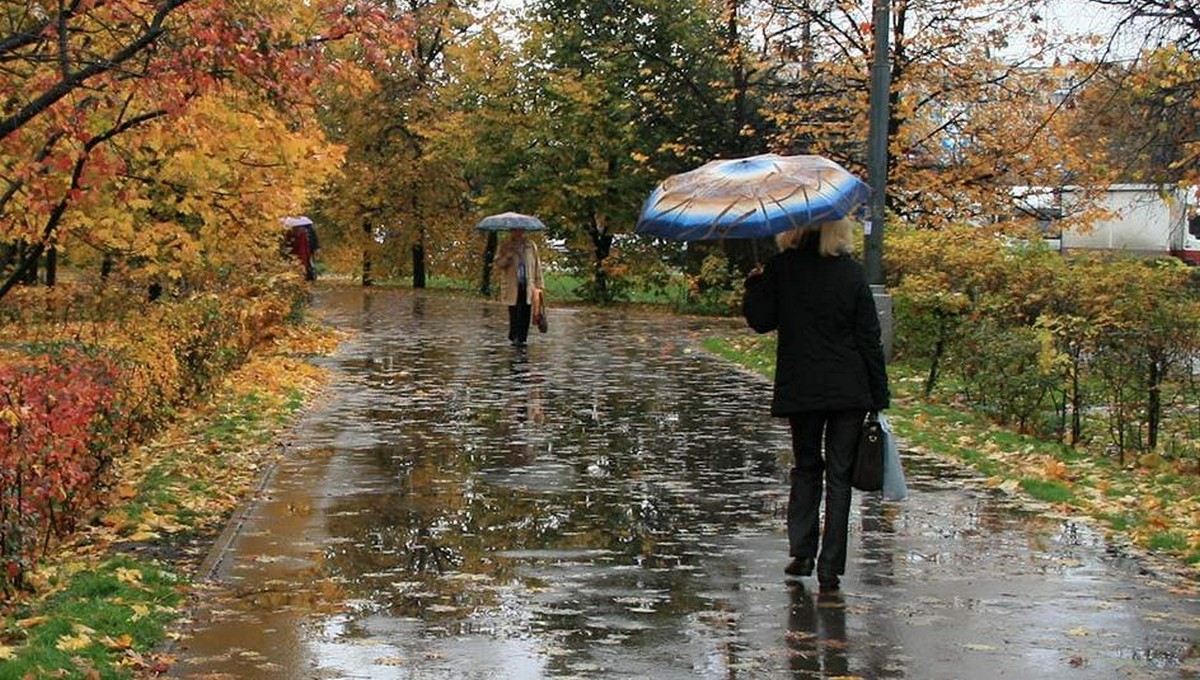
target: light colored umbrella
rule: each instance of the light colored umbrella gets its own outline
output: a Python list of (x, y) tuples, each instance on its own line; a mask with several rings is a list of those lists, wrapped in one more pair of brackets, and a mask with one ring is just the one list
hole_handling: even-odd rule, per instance
[(650, 195), (643, 204), (635, 229), (636, 233), (683, 241), (765, 237), (793, 229), (847, 217), (870, 196), (870, 187), (835, 161), (816, 155), (781, 156), (772, 153), (745, 158), (712, 161), (694, 170), (667, 178)]
[(506, 212), (487, 216), (476, 223), (475, 228), (481, 231), (506, 231), (519, 229), (527, 231), (536, 231), (545, 230), (545, 225), (537, 218), (533, 216), (514, 212)]
[(312, 225), (313, 221), (307, 216), (289, 216), (283, 218), (282, 221), (283, 225), (289, 227)]

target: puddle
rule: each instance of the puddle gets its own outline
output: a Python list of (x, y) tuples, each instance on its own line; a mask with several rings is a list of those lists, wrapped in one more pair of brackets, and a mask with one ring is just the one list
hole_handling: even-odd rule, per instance
[(325, 362), (341, 375), (326, 400), (299, 425), (284, 459), (217, 564), (215, 590), (196, 611), (192, 634), (177, 646), (176, 678), (770, 678), (1185, 678), (1196, 677), (1200, 608), (1194, 595), (1175, 594), (1118, 557), (1085, 525), (1024, 510), (931, 460), (909, 460), (910, 500), (898, 505), (856, 495), (849, 566), (840, 597), (827, 597), (784, 582), (787, 427), (768, 416), (769, 387), (694, 348), (713, 322), (588, 310), (552, 309), (551, 331), (519, 351), (506, 343), (507, 310), (489, 302), (399, 290), (324, 287), (316, 295), (317, 308), (334, 322), (357, 329), (357, 338)]

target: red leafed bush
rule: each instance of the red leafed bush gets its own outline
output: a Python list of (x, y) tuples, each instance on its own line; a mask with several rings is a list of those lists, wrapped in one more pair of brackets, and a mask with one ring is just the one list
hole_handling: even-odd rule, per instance
[(86, 509), (96, 503), (100, 480), (112, 459), (109, 447), (96, 445), (112, 430), (108, 408), (114, 396), (115, 369), (112, 363), (71, 350), (67, 350), (0, 367), (0, 569), (0, 583), (5, 591), (20, 586), (21, 576), (53, 537), (71, 532)]

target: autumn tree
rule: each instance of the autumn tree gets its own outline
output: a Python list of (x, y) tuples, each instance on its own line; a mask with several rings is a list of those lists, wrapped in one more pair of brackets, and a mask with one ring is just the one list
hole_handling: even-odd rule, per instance
[[(1071, 90), (1069, 115), (1061, 124), (1063, 137), (1069, 140), (1077, 161), (1072, 167), (1080, 185), (1105, 185), (1112, 182), (1167, 184), (1194, 182), (1200, 176), (1200, 108), (1200, 60), (1174, 46), (1145, 53), (1137, 61), (1090, 65), (1079, 70), (1086, 81)], [(1132, 126), (1129, 121), (1146, 121)]]
[(467, 219), (466, 188), (463, 182), (460, 159), (436, 153), (437, 139), (442, 136), (448, 113), (444, 92), (450, 86), (454, 47), (478, 30), (472, 4), (449, 0), (413, 0), (395, 4), (411, 22), (411, 41), (390, 53), (385, 63), (371, 73), (378, 86), (362, 97), (330, 102), (329, 124), (349, 150), (345, 176), (333, 187), (329, 207), (347, 233), (358, 232), (353, 242), (366, 249), (363, 269), (369, 269), (372, 257), (393, 272), (410, 271), (414, 288), (424, 288), (430, 261), (453, 260), (459, 248), (454, 239), (455, 230)]
[[(440, 94), (444, 109), (433, 153), (438, 157), (459, 158), (467, 205), (475, 217), (509, 211), (526, 213), (537, 211), (533, 199), (537, 188), (528, 184), (529, 144), (534, 137), (535, 107), (539, 99), (533, 81), (522, 67), (521, 45), (507, 36), (514, 30), (509, 16), (493, 15), (481, 19), (479, 29), (460, 44), (451, 47), (452, 57), (446, 62), (450, 71)], [(498, 240), (494, 232), (482, 238), (472, 232), (472, 219), (464, 219), (457, 230), (454, 243), (458, 244), (462, 267), (467, 271), (480, 274), (480, 293), (491, 294), (491, 266)]]
[[(235, 4), (195, 0), (166, 0), (150, 3), (117, 0), (108, 2), (25, 3), (5, 5), (0, 50), (6, 72), (0, 91), (6, 105), (0, 126), (0, 297), (35, 273), (41, 256), (58, 248), (93, 249), (107, 262), (123, 260), (154, 276), (180, 280), (189, 268), (228, 276), (231, 262), (250, 265), (272, 252), (280, 215), (303, 206), (311, 173), (319, 178), (323, 167), (336, 168), (337, 155), (309, 122), (315, 88), (354, 81), (355, 61), (372, 59), (376, 45), (403, 37), (392, 15), (364, 2), (349, 10), (339, 2), (292, 3), (267, 0)], [(333, 45), (355, 50), (353, 60), (332, 51)]]
[(1143, 48), (1150, 49), (1171, 45), (1194, 56), (1200, 55), (1200, 14), (1194, 4), (1172, 0), (1089, 0), (1089, 5), (1102, 8), (1109, 15), (1115, 15), (1120, 18), (1106, 38), (1109, 46), (1126, 37), (1137, 36)]
[(539, 211), (560, 228), (572, 252), (581, 255), (575, 265), (591, 281), (584, 294), (596, 300), (611, 300), (616, 292), (610, 286), (622, 266), (619, 257), (612, 259), (618, 235), (631, 232), (640, 204), (658, 179), (711, 159), (719, 150), (745, 148), (742, 128), (754, 106), (735, 114), (734, 78), (725, 52), (723, 4), (675, 0), (643, 0), (637, 3), (583, 2), (576, 0), (546, 0), (532, 4), (533, 19), (526, 47), (531, 81), (535, 83), (538, 104), (530, 110), (538, 119), (526, 144), (531, 162), (523, 169), (526, 184), (538, 188)]
[[(1055, 142), (1046, 123), (1056, 109), (1052, 96), (1061, 79), (1056, 69), (1045, 66), (1048, 46), (1036, 5), (1024, 2), (924, 1), (893, 3), (890, 47), (891, 87), (888, 127), (889, 209), (902, 220), (936, 227), (963, 220), (978, 221), (1009, 210), (1007, 186), (1056, 182)], [(771, 144), (780, 151), (817, 153), (830, 156), (865, 176), (868, 105), (868, 77), (872, 50), (871, 3), (767, 1), (765, 51), (790, 67), (781, 71), (771, 110), (778, 131)]]

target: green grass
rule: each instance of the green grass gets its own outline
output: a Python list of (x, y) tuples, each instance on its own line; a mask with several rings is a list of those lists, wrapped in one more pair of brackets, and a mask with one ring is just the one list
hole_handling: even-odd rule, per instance
[(752, 344), (743, 342), (741, 346), (731, 344), (728, 340), (712, 338), (704, 340), (702, 344), (710, 352), (739, 364), (766, 377), (772, 377), (774, 365), (774, 345), (773, 337), (768, 341)]
[(1074, 495), (1070, 487), (1058, 481), (1027, 478), (1020, 481), (1022, 489), (1035, 499), (1051, 503), (1071, 503), (1074, 499)]
[(173, 503), (175, 496), (174, 487), (185, 480), (174, 470), (174, 466), (167, 464), (171, 461), (162, 461), (147, 471), (139, 486), (137, 496), (122, 507), (126, 516), (133, 522), (139, 522), (145, 513), (151, 509)]
[(304, 407), (306, 400), (306, 396), (302, 390), (296, 389), (290, 389), (286, 394), (283, 410), (276, 413), (274, 416), (276, 424), (282, 424), (288, 422), (297, 411)]
[(1104, 522), (1115, 531), (1123, 532), (1128, 530), (1135, 525), (1136, 520), (1127, 515), (1111, 513), (1102, 513), (1097, 517)]
[(262, 441), (264, 436), (270, 437), (269, 431), (261, 427), (263, 397), (255, 393), (249, 393), (242, 396), (232, 408), (223, 411), (204, 432), (204, 436), (214, 441), (224, 443), (242, 440), (247, 433), (256, 433), (255, 440)]
[(1149, 545), (1151, 549), (1169, 552), (1180, 553), (1187, 552), (1189, 547), (1187, 536), (1179, 532), (1164, 532), (1153, 534), (1149, 540)]
[(13, 657), (0, 664), (0, 680), (22, 680), (26, 678), (87, 678), (92, 670), (98, 678), (131, 678), (129, 669), (117, 667), (115, 660), (121, 656), (112, 652), (120, 649), (149, 650), (164, 640), (166, 626), (180, 602), (179, 585), (172, 576), (155, 565), (117, 557), (102, 564), (97, 568), (71, 575), (68, 586), (37, 608), (33, 626), (17, 624), (23, 617), (18, 613), (3, 633), (6, 646), (20, 644)]

